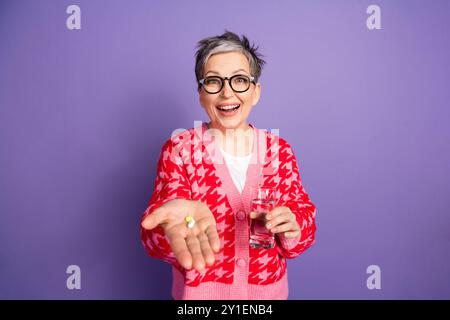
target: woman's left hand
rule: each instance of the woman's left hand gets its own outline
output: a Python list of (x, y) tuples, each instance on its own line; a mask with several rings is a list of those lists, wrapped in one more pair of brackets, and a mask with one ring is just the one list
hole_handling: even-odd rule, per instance
[[(300, 235), (300, 227), (296, 219), (295, 214), (291, 211), (289, 207), (279, 206), (270, 211), (266, 216), (266, 228), (271, 232), (275, 234), (279, 233), (283, 233), (286, 238), (294, 238)], [(253, 219), (258, 218), (258, 214), (255, 212), (251, 212), (249, 216)]]

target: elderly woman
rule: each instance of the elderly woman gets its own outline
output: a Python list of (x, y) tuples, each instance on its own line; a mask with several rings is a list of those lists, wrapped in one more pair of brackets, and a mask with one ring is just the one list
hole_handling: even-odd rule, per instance
[[(260, 97), (262, 85), (258, 82), (264, 62), (258, 52), (258, 48), (251, 45), (245, 36), (241, 38), (233, 33), (227, 32), (222, 35), (201, 40), (197, 51), (195, 71), (198, 83), (199, 102), (208, 115), (210, 122), (175, 135), (164, 144), (160, 156), (154, 190), (147, 209), (142, 217), (141, 230), (142, 242), (149, 255), (172, 264), (173, 276), (172, 292), (174, 299), (288, 299), (288, 283), (285, 258), (295, 258), (313, 244), (315, 229), (315, 207), (303, 188), (293, 150), (285, 140), (264, 130), (260, 130), (246, 121)], [(275, 190), (276, 197), (274, 205), (264, 218), (264, 225), (274, 237), (274, 246), (262, 248), (248, 244), (251, 222), (261, 218), (260, 213), (252, 211), (252, 200), (255, 196), (254, 191), (259, 186), (266, 186)]]

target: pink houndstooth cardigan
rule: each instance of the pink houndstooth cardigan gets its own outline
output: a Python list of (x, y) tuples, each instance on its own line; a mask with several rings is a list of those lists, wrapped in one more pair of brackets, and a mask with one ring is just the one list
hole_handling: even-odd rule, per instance
[[(233, 182), (221, 153), (205, 122), (204, 122), (201, 126), (185, 131), (168, 140), (163, 146), (158, 164), (156, 181), (153, 193), (143, 218), (168, 201), (179, 198), (201, 201), (207, 205), (215, 217), (221, 244), (221, 250), (216, 256), (216, 262), (203, 273), (193, 270), (184, 270), (177, 262), (162, 229), (158, 227), (150, 231), (141, 228), (142, 243), (150, 256), (161, 259), (173, 265), (173, 285), (172, 292), (174, 299), (287, 299), (288, 289), (286, 258), (294, 258), (303, 252), (314, 243), (315, 223), (315, 206), (310, 200), (301, 183), (298, 166), (293, 152), (289, 144), (281, 138), (266, 131), (257, 129), (253, 126), (254, 139), (252, 155), (247, 172), (246, 181), (242, 194), (238, 191)], [(249, 233), (251, 202), (251, 190), (259, 184), (275, 187), (278, 195), (276, 206), (288, 206), (295, 215), (301, 229), (300, 238), (288, 239), (278, 234), (275, 248), (269, 249), (253, 249), (249, 247)]]

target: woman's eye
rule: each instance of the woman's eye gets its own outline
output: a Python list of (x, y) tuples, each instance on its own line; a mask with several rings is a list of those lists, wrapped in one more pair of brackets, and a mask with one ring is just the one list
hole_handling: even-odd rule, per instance
[(245, 83), (247, 82), (247, 79), (243, 77), (239, 77), (235, 79), (236, 83), (242, 83), (240, 84)]
[(206, 82), (207, 85), (216, 85), (220, 84), (220, 81), (217, 79), (207, 79)]

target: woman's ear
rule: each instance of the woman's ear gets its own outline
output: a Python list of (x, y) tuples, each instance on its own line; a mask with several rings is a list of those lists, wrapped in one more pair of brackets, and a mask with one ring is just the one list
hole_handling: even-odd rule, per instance
[(259, 82), (255, 84), (255, 88), (253, 92), (253, 94), (252, 105), (255, 106), (258, 102), (260, 98), (261, 90), (261, 85)]

